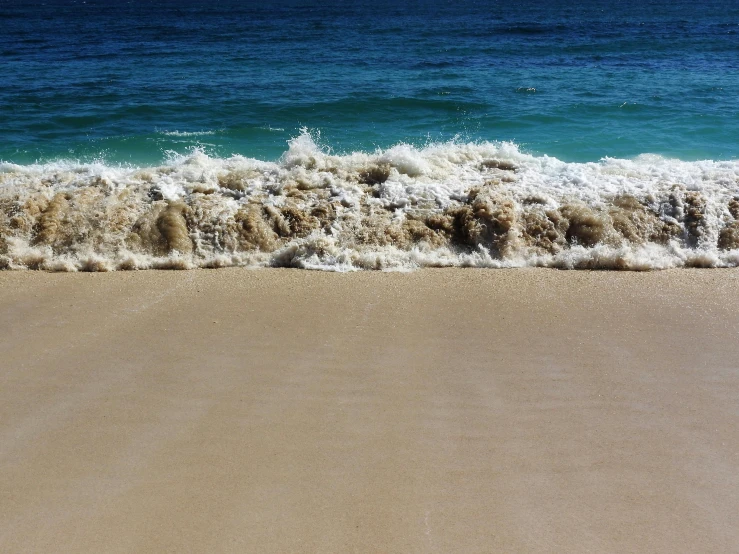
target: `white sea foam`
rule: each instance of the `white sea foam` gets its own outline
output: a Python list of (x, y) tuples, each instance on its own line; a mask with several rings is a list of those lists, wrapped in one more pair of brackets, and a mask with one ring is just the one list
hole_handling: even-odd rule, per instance
[(198, 131), (181, 131), (176, 130), (172, 131), (158, 131), (158, 133), (166, 136), (181, 137), (187, 137), (210, 136), (215, 135), (216, 131), (212, 130)]
[(319, 147), (307, 132), (290, 140), (289, 148), (276, 163), (242, 157), (212, 158), (197, 150), (186, 156), (173, 154), (164, 166), (140, 168), (66, 162), (24, 166), (0, 163), (0, 266), (7, 268), (35, 268), (56, 271), (277, 265), (329, 270), (380, 269), (406, 270), (426, 266), (514, 267), (529, 266), (642, 270), (692, 266), (709, 267), (736, 266), (739, 262), (739, 161), (680, 161), (647, 154), (631, 160), (605, 158), (593, 163), (567, 163), (552, 157), (528, 155), (512, 143), (447, 143), (418, 148), (402, 144), (383, 151), (334, 155)]

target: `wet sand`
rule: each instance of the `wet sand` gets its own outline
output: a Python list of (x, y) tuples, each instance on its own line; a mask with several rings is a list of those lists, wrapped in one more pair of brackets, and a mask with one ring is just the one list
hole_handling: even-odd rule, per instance
[(739, 552), (739, 270), (682, 270), (650, 273), (564, 272), (549, 270), (425, 270), (407, 274), (377, 273), (335, 274), (296, 270), (231, 270), (70, 274), (0, 271), (0, 552)]

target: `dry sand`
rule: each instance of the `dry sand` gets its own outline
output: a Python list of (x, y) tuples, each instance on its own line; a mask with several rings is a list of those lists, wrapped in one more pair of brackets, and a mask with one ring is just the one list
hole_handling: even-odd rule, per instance
[(231, 270), (89, 274), (0, 272), (0, 552), (726, 552), (739, 551), (739, 270), (682, 270), (656, 273), (562, 272), (547, 270), (425, 270), (409, 274), (333, 274), (297, 270)]

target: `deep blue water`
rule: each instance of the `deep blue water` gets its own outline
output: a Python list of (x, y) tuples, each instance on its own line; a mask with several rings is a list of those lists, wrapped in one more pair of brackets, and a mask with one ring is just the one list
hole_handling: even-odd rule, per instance
[(213, 156), (241, 155), (275, 160), (285, 149), (286, 141), (306, 126), (334, 151), (372, 150), (402, 142), (421, 145), (431, 141), (514, 141), (526, 151), (551, 155), (569, 161), (596, 160), (606, 156), (629, 158), (647, 152), (685, 159), (735, 159), (739, 154), (739, 1), (592, 1), (584, 3), (540, 0), (456, 2), (410, 1), (247, 2), (159, 1), (124, 2), (101, 0), (79, 2), (0, 0), (0, 160), (21, 163), (67, 159), (146, 164), (164, 160), (170, 151), (185, 153), (198, 146)]

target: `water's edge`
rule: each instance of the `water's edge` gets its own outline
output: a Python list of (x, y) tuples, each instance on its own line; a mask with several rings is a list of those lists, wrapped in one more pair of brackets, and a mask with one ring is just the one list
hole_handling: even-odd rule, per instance
[(318, 147), (308, 133), (297, 136), (277, 163), (239, 157), (211, 158), (198, 150), (157, 167), (139, 168), (65, 162), (25, 166), (0, 163), (0, 268), (60, 271), (93, 271), (240, 266), (277, 266), (342, 271), (364, 269), (407, 270), (422, 267), (539, 267), (643, 270), (682, 267), (733, 267), (739, 265), (739, 161), (678, 161), (645, 154), (632, 160), (604, 159), (595, 163), (566, 163), (552, 157), (525, 155), (512, 143), (442, 143), (419, 148), (401, 144), (389, 149), (338, 156)]

